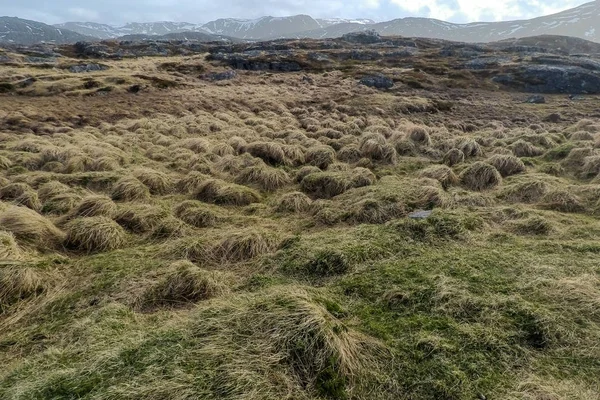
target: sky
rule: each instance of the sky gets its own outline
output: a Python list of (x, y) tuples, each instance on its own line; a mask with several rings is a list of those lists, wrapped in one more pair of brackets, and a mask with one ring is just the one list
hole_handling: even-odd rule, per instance
[(482, 21), (494, 21), (524, 19), (550, 14), (578, 6), (589, 1), (573, 0), (218, 0), (100, 0), (83, 2), (79, 0), (0, 0), (0, 15), (13, 16), (52, 24), (70, 21), (89, 21), (119, 25), (128, 22), (173, 21), (196, 23), (203, 23), (219, 18), (255, 18), (267, 15), (276, 16), (285, 16), (299, 14), (308, 14), (316, 18), (367, 18), (382, 21), (411, 16), (428, 17), (459, 23)]

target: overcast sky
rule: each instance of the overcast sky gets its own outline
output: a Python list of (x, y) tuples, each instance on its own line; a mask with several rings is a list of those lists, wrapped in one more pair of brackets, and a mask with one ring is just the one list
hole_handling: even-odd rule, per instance
[(123, 24), (127, 22), (172, 21), (183, 21), (193, 23), (207, 22), (214, 19), (227, 17), (240, 18), (254, 18), (266, 15), (283, 16), (298, 14), (308, 14), (314, 17), (370, 18), (379, 21), (410, 16), (430, 17), (455, 22), (494, 21), (531, 18), (560, 11), (586, 3), (588, 1), (574, 0), (322, 0), (126, 0), (100, 0), (83, 2), (79, 0), (0, 0), (0, 15), (15, 16), (53, 24), (68, 21), (89, 21), (113, 24)]

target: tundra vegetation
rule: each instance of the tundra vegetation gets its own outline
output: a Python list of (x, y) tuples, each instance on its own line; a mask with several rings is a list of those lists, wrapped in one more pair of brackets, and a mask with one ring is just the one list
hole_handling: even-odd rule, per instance
[[(73, 75), (67, 69), (32, 66), (15, 54), (16, 63), (0, 66), (0, 79), (15, 87), (0, 97), (0, 398), (10, 400), (107, 399), (480, 399), (581, 400), (600, 399), (600, 223), (600, 125), (597, 99), (589, 97), (573, 102), (563, 95), (547, 95), (545, 104), (524, 104), (525, 95), (496, 86), (486, 77), (447, 68), (444, 58), (413, 56), (401, 67), (369, 62), (341, 63), (326, 70), (291, 72), (240, 71), (228, 81), (206, 81), (193, 71), (221, 73), (228, 69), (205, 55), (105, 60), (106, 70)], [(357, 84), (364, 74), (378, 72), (394, 78), (394, 88), (381, 90)], [(427, 218), (411, 219), (412, 212), (433, 210)], [(20, 90), (17, 83), (29, 77), (31, 85)], [(77, 62), (65, 56), (60, 65)]]

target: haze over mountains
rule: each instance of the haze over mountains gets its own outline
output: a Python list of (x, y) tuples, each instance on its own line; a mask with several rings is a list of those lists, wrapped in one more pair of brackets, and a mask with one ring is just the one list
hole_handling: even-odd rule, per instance
[(226, 37), (248, 40), (264, 40), (282, 38), (330, 38), (339, 37), (347, 33), (372, 29), (386, 36), (396, 35), (414, 37), (436, 38), (467, 42), (486, 42), (547, 34), (577, 37), (600, 43), (600, 0), (596, 0), (578, 7), (555, 14), (528, 20), (461, 24), (456, 24), (428, 18), (405, 18), (376, 23), (370, 20), (324, 19), (316, 19), (306, 15), (298, 15), (287, 17), (263, 17), (251, 20), (237, 19), (220, 19), (203, 24), (196, 24), (185, 22), (166, 22), (132, 23), (119, 27), (103, 24), (87, 22), (69, 22), (53, 26), (37, 22), (5, 17), (0, 18), (0, 42), (31, 43), (42, 41), (54, 41), (58, 43), (65, 43), (83, 40), (111, 39), (126, 36), (136, 38), (169, 36), (166, 37), (185, 39), (187, 35), (173, 35), (185, 32), (196, 32), (189, 38), (202, 38), (199, 40), (219, 40)]

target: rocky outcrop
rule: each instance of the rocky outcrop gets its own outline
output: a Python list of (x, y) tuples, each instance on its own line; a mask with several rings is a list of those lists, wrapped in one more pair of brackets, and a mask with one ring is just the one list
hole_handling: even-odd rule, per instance
[(370, 44), (377, 43), (382, 41), (382, 39), (378, 32), (374, 30), (366, 30), (368, 31), (357, 32), (353, 32), (342, 35), (342, 40), (352, 43), (365, 44)]
[(380, 75), (369, 75), (362, 78), (359, 82), (360, 84), (378, 89), (391, 89), (394, 85), (394, 81), (386, 76)]
[(531, 65), (527, 65), (494, 77), (492, 81), (526, 92), (533, 92), (551, 94), (600, 94), (600, 74), (581, 67), (573, 66)]
[(106, 70), (110, 67), (104, 65), (98, 64), (82, 64), (80, 65), (75, 65), (71, 66), (68, 68), (69, 72), (76, 73), (93, 72)]

